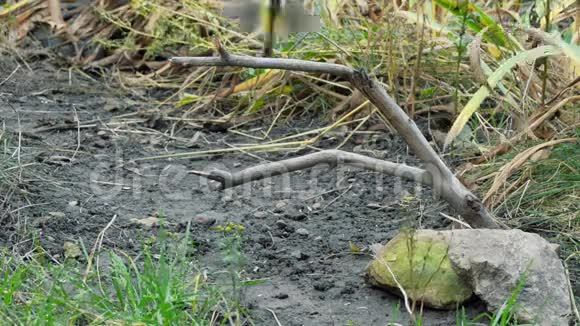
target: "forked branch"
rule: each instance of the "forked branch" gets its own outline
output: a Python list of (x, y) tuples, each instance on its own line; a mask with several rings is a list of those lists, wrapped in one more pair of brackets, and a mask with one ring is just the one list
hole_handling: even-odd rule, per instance
[[(170, 60), (176, 64), (195, 66), (229, 66), (255, 68), (280, 69), (284, 70), (332, 74), (346, 79), (372, 102), (398, 132), (416, 156), (423, 161), (425, 169), (429, 175), (435, 195), (444, 198), (472, 227), (487, 228), (495, 228), (499, 227), (491, 215), (484, 207), (479, 199), (463, 186), (430, 145), (416, 125), (387, 93), (381, 84), (375, 79), (368, 76), (364, 70), (356, 70), (342, 65), (291, 59), (263, 58), (235, 55), (228, 53), (217, 41), (216, 46), (220, 57), (175, 57)], [(290, 163), (296, 164), (297, 160)]]

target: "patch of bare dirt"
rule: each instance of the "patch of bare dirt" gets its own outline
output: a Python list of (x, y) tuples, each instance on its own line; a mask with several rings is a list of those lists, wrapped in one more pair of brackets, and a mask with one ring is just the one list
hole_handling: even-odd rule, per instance
[[(158, 231), (135, 221), (163, 213), (168, 230), (184, 233), (186, 224), (192, 223), (192, 237), (197, 245), (194, 257), (211, 272), (222, 268), (219, 256), (220, 233), (211, 226), (231, 221), (245, 226), (244, 254), (247, 259), (244, 276), (255, 279), (264, 279), (265, 283), (245, 289), (244, 300), (256, 325), (275, 325), (272, 309), (284, 325), (341, 325), (351, 321), (358, 325), (384, 325), (389, 322), (407, 323), (408, 319), (400, 299), (365, 284), (362, 275), (370, 255), (350, 253), (349, 242), (362, 247), (378, 242), (386, 242), (411, 221), (430, 228), (444, 228), (448, 223), (438, 215), (447, 206), (432, 199), (428, 189), (417, 192), (415, 185), (371, 172), (345, 167), (329, 170), (327, 166), (295, 173), (285, 177), (275, 177), (225, 191), (212, 191), (206, 181), (185, 172), (215, 167), (236, 170), (267, 160), (273, 161), (301, 154), (285, 152), (248, 154), (236, 153), (211, 157), (187, 159), (137, 160), (152, 156), (222, 148), (232, 144), (251, 143), (251, 139), (232, 133), (211, 131), (201, 128), (181, 128), (171, 137), (167, 136), (165, 125), (153, 123), (135, 112), (153, 109), (151, 102), (130, 94), (121, 93), (83, 75), (53, 66), (46, 60), (30, 63), (30, 70), (23, 65), (0, 88), (0, 120), (17, 141), (19, 126), (23, 131), (20, 141), (22, 163), (34, 163), (26, 168), (23, 183), (25, 191), (2, 224), (0, 244), (24, 253), (31, 248), (30, 235), (37, 234), (44, 249), (56, 259), (63, 259), (63, 245), (65, 241), (82, 242), (90, 248), (99, 233), (116, 214), (117, 219), (105, 235), (103, 246), (137, 253), (145, 238)], [(344, 148), (400, 162), (417, 164), (397, 135), (383, 134), (356, 135)], [(272, 138), (305, 131), (326, 123), (315, 116), (274, 128)], [(456, 311), (437, 311), (427, 310), (424, 319), (427, 325), (449, 325), (455, 323)], [(0, 76), (8, 76), (18, 65), (14, 59), (5, 57), (0, 66)], [(321, 147), (332, 148), (340, 144), (346, 135), (332, 134), (322, 142)], [(247, 124), (249, 130), (261, 125)], [(125, 115), (135, 120), (120, 119)], [(471, 314), (480, 310), (471, 307)]]

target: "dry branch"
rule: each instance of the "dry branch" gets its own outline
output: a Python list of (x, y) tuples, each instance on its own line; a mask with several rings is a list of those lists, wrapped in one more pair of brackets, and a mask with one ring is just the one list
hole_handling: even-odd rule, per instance
[(402, 137), (411, 149), (424, 163), (425, 170), (429, 173), (434, 194), (443, 198), (473, 227), (486, 228), (498, 228), (498, 225), (479, 199), (464, 187), (429, 144), (416, 125), (387, 93), (380, 83), (375, 79), (368, 76), (364, 70), (355, 70), (342, 65), (293, 59), (261, 58), (229, 54), (217, 41), (217, 47), (220, 57), (176, 57), (170, 60), (176, 64), (194, 66), (228, 66), (287, 70), (314, 73), (324, 73), (339, 76), (347, 80), (373, 103), (377, 108), (389, 121)]
[(213, 170), (209, 172), (195, 171), (189, 171), (190, 173), (202, 176), (220, 183), (222, 189), (226, 189), (254, 181), (274, 176), (310, 168), (320, 164), (327, 164), (333, 167), (342, 164), (350, 165), (356, 167), (381, 173), (400, 177), (409, 180), (416, 181), (428, 186), (432, 186), (432, 180), (429, 173), (422, 169), (373, 158), (358, 154), (337, 150), (326, 150), (281, 161), (262, 164), (248, 168), (244, 170), (233, 173), (221, 170)]

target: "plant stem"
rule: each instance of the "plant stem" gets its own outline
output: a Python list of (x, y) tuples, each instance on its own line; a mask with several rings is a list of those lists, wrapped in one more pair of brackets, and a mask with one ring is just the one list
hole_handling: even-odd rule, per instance
[[(546, 101), (546, 91), (547, 87), (548, 71), (548, 57), (546, 57), (542, 60), (544, 60), (543, 72), (542, 77), (542, 95), (541, 100), (542, 106), (544, 106)], [(551, 2), (550, 0), (546, 0), (546, 13), (545, 17), (546, 21), (545, 30), (548, 34), (549, 33), (550, 27), (550, 12)]]

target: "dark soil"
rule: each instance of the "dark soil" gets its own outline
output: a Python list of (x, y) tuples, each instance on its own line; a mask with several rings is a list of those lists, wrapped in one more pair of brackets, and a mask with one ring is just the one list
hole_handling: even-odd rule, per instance
[[(268, 160), (273, 161), (307, 152), (286, 152), (244, 154), (236, 153), (202, 158), (132, 161), (153, 156), (221, 148), (234, 144), (255, 143), (252, 139), (229, 132), (214, 132), (201, 128), (180, 128), (174, 135), (179, 141), (168, 136), (169, 123), (145, 111), (155, 109), (147, 92), (125, 94), (73, 71), (55, 68), (47, 59), (29, 63), (31, 71), (24, 65), (0, 87), (0, 116), (6, 131), (17, 141), (19, 124), (24, 132), (21, 139), (21, 162), (35, 163), (24, 168), (20, 202), (12, 201), (11, 212), (1, 221), (0, 244), (18, 252), (31, 250), (30, 234), (38, 234), (43, 248), (57, 260), (63, 259), (63, 242), (68, 241), (82, 242), (89, 249), (98, 235), (116, 214), (116, 220), (105, 236), (102, 246), (137, 253), (145, 238), (158, 231), (130, 221), (158, 215), (161, 211), (171, 232), (184, 232), (189, 221), (200, 264), (211, 271), (223, 269), (218, 246), (222, 235), (211, 226), (231, 221), (245, 225), (243, 251), (247, 260), (243, 276), (252, 279), (265, 279), (265, 283), (245, 289), (244, 301), (256, 325), (275, 325), (273, 310), (283, 325), (344, 325), (351, 321), (356, 325), (384, 325), (389, 322), (408, 323), (408, 317), (399, 298), (367, 285), (362, 277), (370, 255), (350, 253), (349, 242), (361, 247), (390, 240), (401, 228), (412, 222), (426, 228), (445, 228), (448, 224), (438, 213), (449, 208), (443, 203), (433, 200), (428, 189), (417, 190), (414, 184), (347, 167), (331, 170), (326, 167), (293, 173), (287, 177), (276, 177), (226, 191), (211, 191), (205, 180), (185, 172), (216, 167), (237, 170)], [(418, 163), (396, 135), (384, 133), (355, 136), (344, 148), (399, 162)], [(326, 121), (316, 115), (307, 116), (276, 127), (270, 137), (274, 139), (325, 125)], [(425, 325), (455, 325), (456, 311), (425, 310)], [(0, 82), (17, 67), (17, 61), (4, 57), (0, 65)], [(119, 121), (124, 114), (143, 112), (128, 118), (149, 120), (126, 125), (104, 126), (109, 122)], [(333, 148), (343, 140), (345, 135), (335, 133), (325, 139), (318, 147)], [(248, 133), (270, 121), (247, 125)], [(33, 134), (26, 133), (35, 128), (46, 128)], [(75, 115), (83, 128), (77, 129)], [(409, 203), (401, 197), (414, 198)]]

